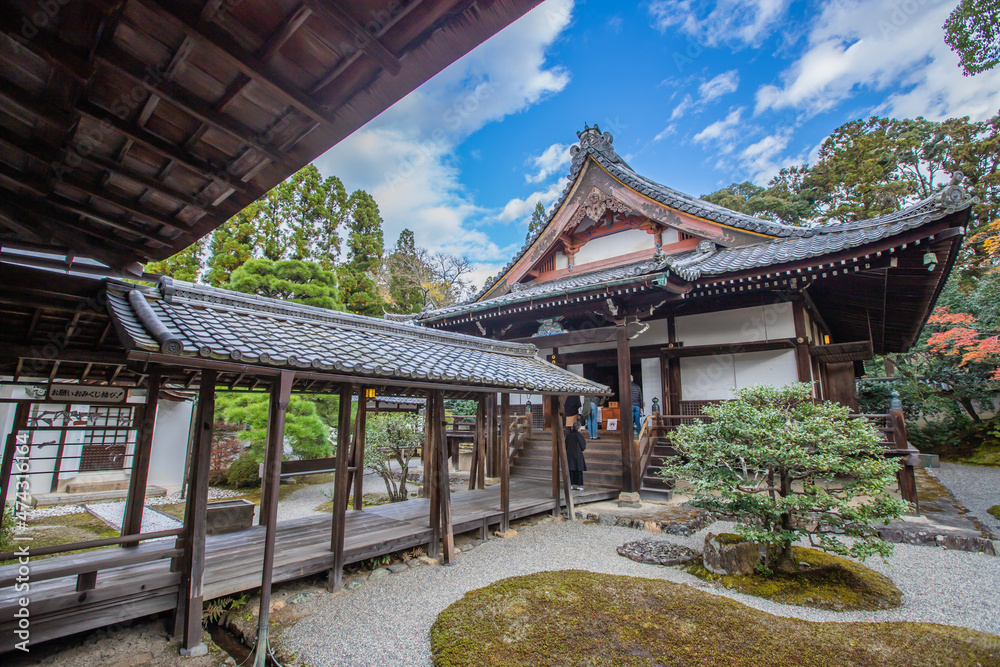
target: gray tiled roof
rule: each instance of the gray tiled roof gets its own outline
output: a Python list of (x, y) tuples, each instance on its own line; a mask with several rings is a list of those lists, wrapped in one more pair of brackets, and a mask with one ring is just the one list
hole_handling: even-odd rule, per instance
[(662, 273), (671, 273), (689, 282), (715, 276), (773, 266), (832, 254), (895, 236), (970, 206), (973, 200), (959, 184), (952, 184), (925, 199), (899, 211), (868, 220), (797, 228), (793, 236), (782, 236), (743, 246), (720, 248), (709, 242), (704, 242), (695, 250), (669, 256), (660, 255), (650, 260), (592, 272), (578, 274), (539, 284), (518, 284), (505, 294), (485, 300), (468, 302), (415, 315), (406, 316), (408, 320), (423, 321), (462, 312), (477, 312), (501, 305), (589, 289), (609, 283), (630, 282), (639, 277)]
[(318, 372), (328, 372), (387, 381), (427, 382), (556, 393), (606, 393), (608, 389), (536, 357), (536, 346), (493, 341), (308, 306), (177, 281), (164, 278), (156, 290), (113, 281), (108, 282), (108, 306), (128, 348), (168, 354)]

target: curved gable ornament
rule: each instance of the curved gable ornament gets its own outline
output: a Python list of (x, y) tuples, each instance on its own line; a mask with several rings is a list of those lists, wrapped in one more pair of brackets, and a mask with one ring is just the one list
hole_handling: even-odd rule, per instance
[(596, 221), (600, 221), (607, 211), (632, 215), (638, 215), (633, 209), (620, 200), (603, 192), (595, 186), (587, 196), (584, 203), (577, 209), (567, 225), (567, 229), (572, 229), (581, 223), (586, 217)]

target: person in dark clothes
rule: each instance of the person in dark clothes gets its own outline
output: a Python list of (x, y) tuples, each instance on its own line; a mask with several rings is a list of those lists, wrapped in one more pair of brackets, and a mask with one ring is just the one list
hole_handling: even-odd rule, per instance
[(581, 434), (578, 429), (578, 425), (574, 422), (567, 430), (566, 435), (566, 449), (571, 486), (575, 490), (583, 490), (583, 473), (587, 468), (583, 452), (586, 448), (586, 440)]
[(571, 423), (575, 423), (581, 408), (581, 400), (579, 395), (571, 395), (566, 397), (565, 408), (565, 415), (567, 419), (567, 424)]

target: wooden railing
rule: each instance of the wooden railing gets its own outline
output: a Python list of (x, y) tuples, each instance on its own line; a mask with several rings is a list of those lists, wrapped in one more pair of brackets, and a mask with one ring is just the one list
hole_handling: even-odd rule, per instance
[(667, 436), (669, 430), (665, 418), (656, 412), (647, 416), (643, 423), (638, 437), (634, 442), (633, 460), (634, 464), (634, 480), (641, 481), (649, 462), (655, 444), (659, 439)]
[(510, 437), (508, 444), (508, 455), (510, 462), (514, 459), (523, 445), (532, 435), (532, 420), (531, 415), (522, 415), (513, 416), (511, 420)]

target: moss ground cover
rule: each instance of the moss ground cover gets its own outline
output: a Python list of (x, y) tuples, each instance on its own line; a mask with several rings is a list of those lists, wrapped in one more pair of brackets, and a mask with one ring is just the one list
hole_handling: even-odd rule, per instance
[(643, 666), (720, 665), (743, 667), (770, 665), (803, 665), (811, 667), (974, 665), (1000, 665), (1000, 637), (948, 626), (916, 623), (817, 623), (775, 616), (691, 587), (664, 581), (567, 570), (506, 579), (469, 593), (442, 612), (430, 630), (435, 667), (606, 666)]
[(757, 574), (747, 575), (717, 575), (708, 571), (699, 560), (686, 567), (686, 571), (700, 578), (717, 583), (727, 588), (781, 603), (839, 611), (854, 611), (884, 609), (899, 606), (903, 595), (888, 578), (858, 563), (812, 549), (793, 547), (794, 556), (800, 562), (800, 572), (792, 574), (776, 572), (770, 575)]

